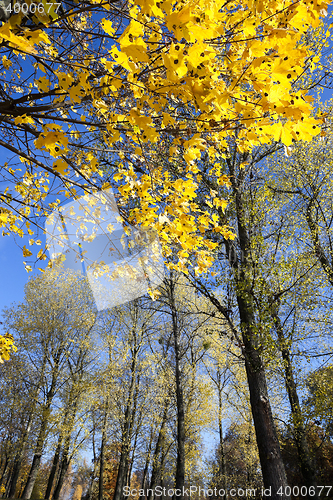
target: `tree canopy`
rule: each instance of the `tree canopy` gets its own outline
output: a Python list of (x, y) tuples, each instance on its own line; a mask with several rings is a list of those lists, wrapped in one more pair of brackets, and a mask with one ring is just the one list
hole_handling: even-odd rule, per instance
[[(33, 225), (42, 226), (43, 217), (58, 206), (63, 196), (74, 197), (87, 190), (103, 189), (107, 184), (102, 162), (106, 152), (112, 165), (112, 178), (107, 180), (116, 188), (125, 223), (153, 227), (158, 231), (166, 255), (176, 246), (178, 254), (177, 267), (184, 271), (189, 254), (197, 256), (197, 272), (203, 272), (212, 262), (211, 252), (215, 245), (207, 231), (220, 233), (226, 238), (234, 237), (227, 221), (223, 222), (202, 209), (197, 199), (201, 178), (199, 163), (204, 154), (209, 156), (211, 177), (220, 185), (228, 185), (229, 180), (221, 170), (220, 162), (227, 153), (229, 139), (234, 140), (239, 151), (245, 153), (255, 146), (281, 140), (287, 147), (298, 138), (309, 140), (321, 132), (321, 116), (313, 117), (312, 100), (302, 83), (304, 72), (315, 70), (330, 33), (322, 28), (321, 17), (327, 14), (325, 2), (317, 1), (192, 1), (90, 2), (66, 4), (34, 4), (29, 1), (16, 8), (0, 29), (2, 58), (0, 71), (1, 93), (1, 145), (10, 155), (2, 170), (6, 185), (1, 194), (1, 222), (4, 234), (15, 233), (21, 236), (28, 230), (33, 245)], [(212, 192), (207, 196), (210, 203), (224, 210), (227, 203)], [(315, 47), (307, 33), (316, 29), (317, 42)], [(162, 155), (172, 167), (172, 172), (157, 160)], [(41, 248), (36, 257), (45, 260), (45, 254)], [(24, 246), (23, 255), (29, 257), (32, 251)], [(128, 208), (128, 201), (136, 199), (135, 205)]]

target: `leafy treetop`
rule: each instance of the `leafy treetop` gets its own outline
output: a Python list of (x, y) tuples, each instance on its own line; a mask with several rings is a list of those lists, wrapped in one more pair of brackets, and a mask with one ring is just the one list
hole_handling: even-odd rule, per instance
[[(1, 194), (0, 222), (4, 234), (15, 233), (22, 237), (26, 230), (33, 236), (32, 222), (40, 226), (42, 218), (59, 205), (61, 196), (75, 197), (83, 191), (105, 188), (105, 176), (100, 164), (101, 153), (96, 145), (96, 130), (103, 143), (102, 151), (110, 151), (114, 167), (112, 182), (123, 205), (132, 204), (132, 210), (121, 213), (128, 223), (152, 227), (158, 231), (167, 256), (176, 245), (178, 252), (177, 268), (185, 270), (189, 255), (196, 255), (197, 272), (203, 272), (212, 262), (211, 253), (216, 244), (207, 236), (208, 232), (220, 233), (227, 239), (235, 236), (219, 217), (201, 209), (197, 197), (201, 180), (200, 161), (205, 153), (209, 158), (212, 175), (222, 187), (230, 182), (220, 167), (231, 138), (241, 154), (256, 146), (280, 140), (287, 146), (300, 138), (308, 140), (321, 132), (321, 121), (312, 116), (311, 98), (299, 83), (306, 68), (314, 67), (320, 58), (303, 35), (311, 28), (321, 28), (320, 17), (326, 15), (327, 4), (320, 0), (239, 0), (235, 1), (209, 0), (130, 0), (125, 3), (94, 0), (90, 3), (75, 5), (65, 13), (36, 13), (29, 24), (20, 12), (0, 27), (2, 59), (0, 78), (2, 85), (0, 111), (2, 116), (0, 145), (15, 156), (3, 166), (7, 186)], [(212, 192), (210, 202), (224, 211), (227, 203)], [(172, 171), (155, 162), (157, 155), (163, 155), (169, 165), (178, 166)], [(37, 255), (38, 260), (47, 258), (42, 248)], [(24, 257), (33, 253), (24, 247)], [(140, 163), (140, 175), (134, 167)], [(327, 30), (323, 43), (329, 38)]]

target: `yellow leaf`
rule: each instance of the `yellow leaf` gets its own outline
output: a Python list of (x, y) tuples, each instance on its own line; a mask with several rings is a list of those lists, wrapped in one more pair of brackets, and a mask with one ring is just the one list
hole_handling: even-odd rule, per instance
[(26, 257), (31, 256), (32, 254), (32, 252), (24, 246), (23, 247), (23, 256)]
[(284, 125), (282, 129), (281, 136), (281, 142), (286, 146), (290, 146), (292, 143), (293, 137), (289, 128), (287, 125)]
[(16, 125), (17, 124), (26, 123), (31, 124), (35, 126), (35, 122), (34, 119), (26, 115), (21, 115), (16, 117), (15, 117), (14, 121)]
[(218, 208), (221, 207), (223, 212), (225, 212), (225, 210), (228, 204), (229, 203), (225, 200), (217, 198), (214, 198), (213, 201), (214, 205)]
[(114, 28), (113, 28), (111, 20), (103, 19), (101, 23), (104, 31), (111, 36), (113, 36), (115, 32)]
[(8, 214), (6, 213), (0, 213), (0, 226), (4, 226), (7, 222), (8, 218)]
[(59, 158), (61, 159), (57, 159), (53, 164), (52, 168), (61, 174), (61, 175), (65, 175), (68, 171), (69, 167), (67, 163), (63, 159)]
[(44, 253), (43, 249), (41, 249), (37, 254), (37, 259), (44, 260), (47, 258), (45, 254)]
[(12, 61), (9, 60), (5, 54), (2, 58), (2, 63), (5, 69), (9, 69), (12, 65)]

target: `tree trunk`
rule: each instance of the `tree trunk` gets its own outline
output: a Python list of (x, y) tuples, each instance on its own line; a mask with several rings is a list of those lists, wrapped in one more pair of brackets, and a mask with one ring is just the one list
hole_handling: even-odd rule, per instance
[(244, 198), (242, 193), (243, 179), (243, 174), (235, 175), (234, 163), (229, 160), (228, 162), (233, 190), (237, 221), (240, 256), (237, 260), (227, 251), (228, 257), (233, 273), (238, 307), (241, 325), (242, 341), (242, 348), (244, 357), (250, 396), (250, 400), (264, 484), (266, 489), (271, 489), (271, 500), (282, 500), (291, 498), (285, 492), (287, 484), (286, 475), (271, 409), (267, 387), (264, 365), (260, 355), (260, 344), (258, 332), (260, 324), (256, 324), (255, 307), (252, 292), (252, 266), (250, 246), (250, 234), (247, 225)]
[(99, 481), (99, 485), (98, 500), (103, 500), (103, 496), (104, 484), (103, 482), (104, 478), (104, 470), (105, 462), (104, 464), (105, 456), (106, 433), (108, 416), (109, 404), (107, 400), (104, 418), (102, 433), (102, 437), (100, 453), (100, 462)]
[(98, 500), (103, 500), (104, 486), (103, 482), (104, 478), (104, 462), (105, 456), (104, 458), (105, 440), (105, 433), (103, 433), (101, 444), (100, 455), (99, 479), (98, 486)]
[(80, 390), (78, 390), (83, 376), (83, 364), (86, 353), (86, 351), (81, 349), (76, 364), (74, 373), (70, 365), (70, 370), (72, 377), (72, 384), (67, 399), (63, 421), (63, 427), (59, 435), (58, 442), (54, 457), (45, 495), (45, 500), (50, 500), (52, 489), (58, 468), (59, 464), (62, 444), (65, 439), (63, 454), (57, 481), (52, 497), (55, 499), (55, 494), (59, 495), (62, 487), (63, 483), (71, 458), (68, 458), (72, 430), (73, 430), (75, 418), (80, 396)]
[(65, 438), (63, 452), (60, 467), (59, 475), (55, 489), (53, 495), (53, 500), (59, 500), (60, 495), (68, 468), (72, 457), (69, 456), (69, 452), (71, 440), (71, 432), (73, 428), (74, 419), (75, 415), (76, 405), (75, 403), (71, 416), (71, 420), (69, 426), (68, 432)]
[(179, 331), (177, 317), (177, 312), (175, 307), (174, 284), (171, 278), (170, 283), (170, 301), (172, 316), (172, 320), (175, 355), (175, 368), (176, 390), (177, 412), (177, 458), (176, 467), (175, 488), (181, 490), (181, 495), (177, 497), (181, 500), (184, 496), (182, 494), (185, 482), (185, 418), (184, 403), (180, 362), (181, 356), (179, 342)]
[(10, 472), (7, 473), (7, 472), (9, 469), (10, 461), (8, 455), (6, 455), (4, 467), (3, 471), (1, 475), (1, 478), (0, 485), (2, 484), (6, 476), (7, 476), (6, 481), (6, 489), (7, 491), (7, 486), (10, 476)]
[(133, 334), (135, 337), (135, 344), (133, 354), (131, 369), (131, 381), (126, 406), (124, 418), (124, 424), (122, 434), (121, 452), (120, 457), (114, 496), (113, 500), (121, 500), (123, 496), (123, 488), (125, 485), (127, 474), (128, 461), (130, 449), (132, 423), (133, 419), (133, 414), (131, 410), (134, 400), (134, 396), (137, 385), (137, 377), (136, 373), (138, 349), (136, 342), (136, 334), (133, 330)]
[(315, 196), (308, 204), (306, 210), (306, 219), (309, 229), (314, 251), (317, 258), (331, 285), (333, 286), (333, 277), (332, 254), (329, 258), (326, 254), (320, 242), (319, 235), (318, 223), (315, 222), (312, 216), (312, 209), (315, 204)]
[[(115, 489), (114, 500), (120, 500), (123, 495), (123, 488), (125, 484), (127, 475), (127, 471), (126, 467), (127, 457), (129, 453), (129, 440), (128, 429), (126, 425), (126, 416), (125, 418), (125, 428), (122, 435), (122, 442), (121, 451), (118, 469), (116, 485)], [(128, 413), (126, 408), (126, 414)]]
[[(153, 437), (153, 427), (151, 430), (148, 448), (146, 455), (146, 460), (143, 475), (142, 479), (141, 488), (142, 490), (143, 488), (144, 492), (146, 491), (146, 487), (148, 471), (150, 463), (151, 454)], [(144, 498), (146, 498), (146, 494), (145, 492)]]
[(43, 409), (40, 429), (37, 441), (34, 455), (33, 460), (26, 484), (23, 492), (22, 499), (26, 500), (30, 499), (37, 476), (40, 465), (43, 447), (45, 441), (51, 404), (56, 390), (56, 385), (58, 377), (59, 371), (59, 362), (62, 351), (60, 349), (55, 359), (55, 364), (53, 368), (51, 385), (49, 390), (47, 394), (46, 402)]
[(49, 500), (51, 497), (51, 493), (55, 478), (59, 463), (62, 444), (63, 440), (63, 436), (60, 432), (58, 439), (57, 447), (54, 455), (51, 469), (49, 477), (46, 491), (45, 496), (45, 500)]
[(305, 486), (309, 489), (310, 486), (314, 487), (315, 494), (310, 496), (308, 495), (309, 500), (314, 499), (318, 499), (317, 490), (317, 484), (315, 478), (315, 473), (310, 455), (304, 424), (304, 420), (298, 396), (293, 374), (293, 369), (289, 350), (286, 344), (282, 325), (276, 307), (272, 310), (272, 316), (277, 334), (278, 335), (279, 345), (281, 352), (284, 365), (285, 378), (285, 382), (291, 409), (295, 442), (297, 448), (299, 465), (304, 481)]
[(67, 446), (64, 450), (60, 466), (59, 476), (58, 479), (53, 495), (53, 500), (59, 500), (60, 495), (61, 491), (63, 485), (70, 461), (69, 456), (68, 458), (69, 447), (69, 443), (67, 448)]
[[(16, 454), (13, 466), (10, 482), (8, 486), (8, 492), (7, 494), (10, 499), (15, 496), (16, 489), (17, 483), (19, 476), (22, 462), (31, 427), (32, 421), (32, 413), (30, 413), (28, 422), (25, 430), (22, 437), (20, 445), (20, 449)], [(34, 407), (35, 410), (35, 404)]]
[(8, 493), (7, 493), (9, 497), (14, 497), (15, 495), (17, 483), (19, 476), (22, 462), (24, 454), (28, 440), (31, 428), (32, 423), (36, 408), (38, 395), (41, 388), (41, 384), (44, 376), (46, 366), (47, 358), (46, 354), (44, 354), (42, 364), (39, 373), (39, 381), (38, 385), (36, 389), (32, 395), (32, 402), (31, 410), (29, 415), (28, 422), (20, 441), (20, 448), (17, 453), (15, 457), (11, 479), (10, 483), (8, 486)]
[(1, 475), (0, 484), (2, 484), (5, 477), (8, 469), (9, 467), (9, 459), (8, 455), (6, 455), (4, 463), (4, 467)]
[[(42, 443), (43, 443), (42, 439), (37, 441), (39, 442), (37, 444), (39, 452), (35, 451), (31, 468), (29, 473), (28, 480), (25, 487), (23, 492), (22, 499), (30, 499), (31, 495), (37, 476), (40, 465), (42, 452)], [(44, 425), (42, 431), (43, 432), (44, 430)], [(42, 436), (42, 433), (40, 433), (40, 436)]]
[(167, 420), (168, 409), (168, 405), (166, 402), (164, 409), (161, 426), (155, 448), (154, 453), (152, 467), (152, 471), (150, 483), (150, 490), (148, 496), (148, 500), (153, 500), (154, 494), (153, 496), (153, 491), (157, 484), (157, 481), (160, 473), (160, 469), (159, 456), (162, 448), (164, 433), (164, 428), (166, 424)]
[(93, 492), (94, 481), (97, 476), (98, 464), (98, 460), (94, 461), (94, 466), (93, 471), (91, 475), (91, 480), (90, 478), (89, 486), (87, 494), (87, 500), (92, 500)]
[[(135, 457), (135, 455), (138, 439), (140, 429), (141, 413), (140, 411), (140, 416), (138, 424), (136, 430), (134, 438), (133, 449), (131, 458), (129, 460), (128, 472), (127, 477), (126, 486), (130, 486), (134, 461)], [(132, 425), (133, 428), (134, 426), (134, 418), (133, 418)], [(133, 411), (133, 416), (136, 414)], [(135, 406), (136, 408), (136, 403)]]
[(219, 472), (219, 476), (220, 482), (222, 489), (226, 492), (227, 485), (226, 480), (226, 462), (225, 457), (224, 440), (223, 436), (222, 417), (222, 408), (223, 410), (222, 402), (222, 398), (220, 378), (221, 378), (219, 370), (218, 374), (219, 380), (219, 409), (218, 413), (219, 433), (220, 449)]
[(239, 271), (239, 265), (234, 253), (228, 252), (228, 242), (225, 242), (227, 250), (227, 256), (231, 260), (230, 264), (234, 269), (234, 280), (241, 327), (242, 338), (238, 340), (238, 332), (230, 318), (230, 314), (224, 305), (202, 284), (198, 284), (198, 288), (210, 300), (226, 319), (242, 350), (244, 358), (250, 397), (251, 410), (253, 418), (264, 485), (266, 490), (272, 500), (286, 500), (290, 498), (286, 493), (287, 481), (283, 462), (269, 400), (264, 365), (259, 353), (260, 349), (259, 337), (257, 330), (260, 325), (255, 324), (255, 309), (252, 296), (244, 278), (244, 270)]
[[(123, 486), (128, 486), (130, 483), (132, 466), (134, 462), (130, 462), (130, 449), (131, 447), (130, 442), (133, 435), (135, 418), (137, 407), (137, 401), (138, 397), (140, 376), (138, 375), (136, 380), (133, 407), (131, 411), (129, 427), (128, 432), (129, 439), (126, 456), (125, 457), (125, 463), (124, 468), (126, 476), (126, 480), (124, 482)], [(134, 457), (137, 436), (136, 434), (133, 449), (133, 455)]]
[[(68, 418), (67, 425), (67, 433), (65, 437), (64, 446), (60, 468), (60, 471), (57, 483), (54, 492), (53, 496), (53, 500), (58, 500), (63, 484), (65, 477), (67, 471), (72, 457), (69, 457), (69, 452), (71, 440), (71, 435), (74, 425), (75, 417), (78, 403), (79, 399), (79, 394), (76, 394), (74, 401), (71, 401), (71, 406)], [(69, 402), (71, 399), (70, 395)]]
[[(258, 351), (258, 347), (256, 344), (254, 328), (254, 315), (251, 309), (251, 302), (247, 304), (242, 295), (238, 294), (237, 298), (238, 302), (242, 327), (242, 335), (244, 346), (245, 364), (250, 395), (250, 400), (255, 429), (264, 485), (266, 489), (271, 488), (271, 499), (278, 500), (289, 498), (285, 493), (287, 482), (284, 466), (282, 459), (268, 395), (265, 373), (263, 363)], [(282, 491), (282, 496), (277, 493)]]

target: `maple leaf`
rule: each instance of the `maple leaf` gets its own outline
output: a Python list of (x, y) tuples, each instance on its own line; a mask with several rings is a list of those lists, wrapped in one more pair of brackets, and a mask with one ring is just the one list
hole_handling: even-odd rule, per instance
[(23, 255), (24, 257), (31, 256), (32, 254), (32, 252), (24, 246), (23, 247)]
[(69, 166), (66, 161), (62, 160), (64, 159), (58, 158), (53, 164), (53, 169), (58, 172), (62, 175), (65, 175), (67, 171), (68, 173)]
[(4, 363), (4, 361), (8, 361), (10, 358), (10, 352), (16, 352), (17, 350), (16, 346), (14, 344), (14, 338), (11, 334), (7, 333), (4, 336), (0, 335), (0, 363)]

